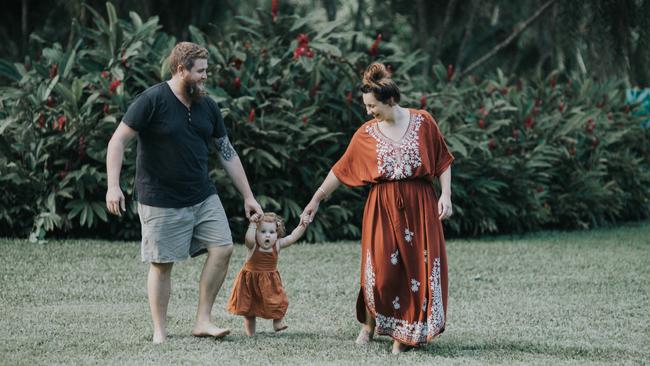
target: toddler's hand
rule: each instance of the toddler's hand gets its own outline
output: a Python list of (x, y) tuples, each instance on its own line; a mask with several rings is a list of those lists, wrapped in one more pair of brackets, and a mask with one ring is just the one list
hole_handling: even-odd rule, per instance
[(252, 223), (259, 223), (259, 220), (260, 222), (262, 216), (261, 215), (256, 213), (250, 216), (249, 221)]

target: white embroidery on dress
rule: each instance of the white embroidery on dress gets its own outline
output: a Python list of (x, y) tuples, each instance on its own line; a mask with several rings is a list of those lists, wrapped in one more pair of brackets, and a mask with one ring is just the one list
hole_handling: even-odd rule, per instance
[(397, 265), (398, 262), (399, 252), (397, 249), (395, 252), (391, 253), (390, 257), (390, 261), (392, 265)]
[[(435, 258), (431, 275), (429, 278), (432, 297), (430, 316), (426, 316), (426, 322), (422, 322), (418, 321), (411, 323), (406, 320), (384, 315), (376, 312), (376, 334), (389, 335), (400, 341), (412, 344), (423, 344), (440, 333), (444, 326), (445, 321), (442, 300), (442, 291), (440, 281), (440, 258)], [(422, 311), (426, 313), (426, 308), (428, 301), (424, 297)]]
[(368, 301), (368, 307), (373, 310), (375, 309), (374, 296), (375, 276), (374, 269), (372, 263), (372, 259), (369, 249), (367, 252), (364, 273), (365, 282), (364, 289), (367, 301)]
[(410, 243), (412, 241), (414, 234), (414, 232), (410, 231), (407, 227), (405, 230), (404, 237), (406, 241)]
[(431, 313), (433, 320), (433, 326), (430, 330), (430, 333), (439, 332), (444, 326), (445, 321), (444, 314), (444, 309), (442, 299), (442, 292), (440, 278), (440, 258), (438, 257), (434, 259), (432, 272), (430, 278), (430, 288), (432, 296)]
[(378, 123), (369, 124), (366, 128), (366, 132), (372, 136), (377, 142), (377, 162), (379, 174), (391, 180), (397, 180), (406, 178), (414, 174), (415, 169), (422, 165), (419, 148), (418, 133), (421, 124), (424, 118), (421, 114), (412, 114), (407, 131), (402, 141), (398, 142), (393, 141), (383, 136), (378, 127)]
[(420, 282), (415, 279), (411, 279), (411, 288), (412, 292), (418, 292), (420, 286)]
[(398, 296), (392, 301), (394, 309), (400, 309), (399, 297)]

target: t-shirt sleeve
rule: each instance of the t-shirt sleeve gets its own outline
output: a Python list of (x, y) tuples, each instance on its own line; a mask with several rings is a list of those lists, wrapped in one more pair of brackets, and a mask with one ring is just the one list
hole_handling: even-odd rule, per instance
[(371, 180), (369, 168), (369, 164), (365, 161), (366, 159), (363, 149), (359, 130), (353, 136), (343, 156), (336, 162), (332, 168), (332, 171), (339, 181), (346, 185), (351, 187), (358, 186), (362, 186), (366, 184)]
[(151, 121), (155, 109), (154, 102), (149, 94), (142, 94), (135, 99), (135, 100), (129, 107), (122, 120), (127, 125), (137, 131), (142, 131), (147, 128), (147, 127)]
[(224, 120), (219, 107), (217, 103), (208, 96), (208, 105), (210, 109), (211, 113), (213, 117), (213, 126), (214, 126), (213, 130), (212, 137), (219, 138), (223, 137), (227, 135), (227, 130), (225, 126)]
[(438, 125), (434, 118), (430, 114), (425, 111), (424, 114), (426, 119), (428, 119), (431, 124), (431, 137), (427, 144), (431, 145), (427, 147), (434, 161), (433, 168), (435, 177), (439, 177), (451, 164), (454, 160), (454, 156), (450, 152), (442, 134), (439, 129)]

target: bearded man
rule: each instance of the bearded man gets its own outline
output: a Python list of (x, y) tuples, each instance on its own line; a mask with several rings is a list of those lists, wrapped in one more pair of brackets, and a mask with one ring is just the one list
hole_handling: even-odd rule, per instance
[(153, 323), (153, 343), (162, 343), (166, 338), (166, 318), (171, 289), (171, 270), (175, 262), (206, 253), (207, 257), (200, 277), (198, 310), (191, 334), (198, 337), (223, 337), (231, 331), (215, 326), (210, 319), (215, 298), (223, 283), (233, 248), (232, 236), (223, 207), (217, 194), (217, 190), (208, 173), (208, 156), (210, 141), (215, 143), (221, 164), (243, 197), (246, 218), (256, 213), (262, 215), (263, 211), (253, 195), (240, 160), (230, 141), (217, 103), (206, 95), (204, 82), (207, 78), (208, 53), (205, 48), (190, 42), (181, 42), (174, 47), (167, 61), (172, 75), (171, 79), (153, 86), (141, 93), (128, 109), (108, 144), (107, 157), (107, 186), (106, 203), (109, 213), (120, 216), (125, 210), (125, 200), (119, 181), (125, 146), (134, 137), (138, 137), (134, 199), (137, 203), (142, 229), (141, 253), (142, 261), (150, 263), (147, 284), (147, 291)]

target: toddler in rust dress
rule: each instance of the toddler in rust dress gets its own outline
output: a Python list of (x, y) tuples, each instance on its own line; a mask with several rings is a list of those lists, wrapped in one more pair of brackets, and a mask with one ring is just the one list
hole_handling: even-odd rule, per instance
[(288, 300), (277, 267), (278, 256), (280, 251), (296, 242), (304, 233), (306, 229), (306, 224), (303, 220), (288, 236), (283, 237), (285, 231), (283, 219), (273, 213), (266, 213), (262, 216), (256, 214), (251, 216), (249, 226), (245, 236), (245, 244), (249, 250), (243, 267), (236, 277), (227, 305), (227, 310), (234, 314), (244, 316), (245, 329), (248, 336), (254, 336), (257, 317), (273, 320), (273, 329), (277, 332), (287, 328), (283, 321), (288, 305)]

